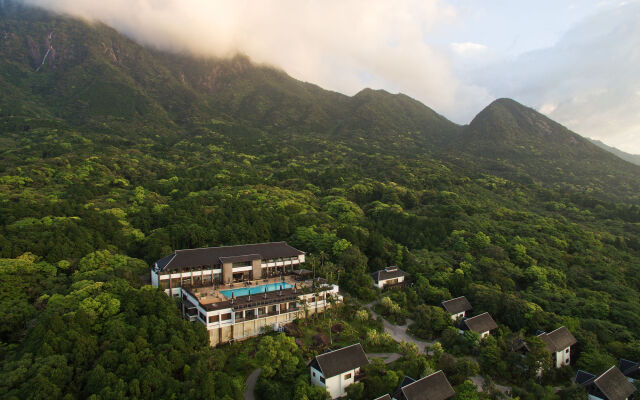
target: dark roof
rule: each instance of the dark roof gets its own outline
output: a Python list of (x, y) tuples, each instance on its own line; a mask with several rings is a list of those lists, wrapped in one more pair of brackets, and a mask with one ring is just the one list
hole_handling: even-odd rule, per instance
[(498, 327), (496, 323), (487, 311), (485, 313), (469, 318), (465, 319), (464, 322), (468, 329), (475, 332), (479, 333), (483, 333), (497, 328)]
[(407, 400), (445, 400), (454, 396), (455, 392), (442, 370), (430, 375), (402, 387), (400, 390), (403, 396)]
[(638, 371), (640, 367), (640, 363), (638, 362), (631, 361), (626, 359), (620, 359), (619, 362), (619, 368), (624, 375), (627, 376), (634, 374)]
[(586, 385), (593, 382), (592, 381), (596, 378), (596, 375), (587, 372), (582, 370), (578, 370), (575, 379), (574, 378), (575, 383), (582, 385)]
[(172, 260), (175, 255), (176, 254), (171, 254), (156, 261), (157, 268), (160, 270), (163, 270), (168, 263)]
[(612, 366), (612, 367), (594, 380), (593, 382), (598, 389), (605, 395), (608, 400), (624, 400), (634, 393), (636, 389), (627, 379), (616, 366)]
[(321, 354), (315, 357), (310, 365), (322, 372), (325, 378), (329, 378), (354, 369), (360, 367), (366, 366), (369, 362), (361, 345), (358, 343), (340, 349)]
[(407, 385), (416, 381), (416, 380), (408, 376), (405, 376), (402, 381), (400, 385), (400, 389), (401, 388)]
[(218, 265), (222, 264), (221, 258), (225, 262), (238, 262), (247, 261), (258, 258), (265, 259), (274, 259), (284, 257), (295, 257), (306, 253), (292, 247), (285, 242), (272, 242), (266, 243), (231, 246), (176, 250), (173, 254), (156, 261), (159, 270), (173, 270), (191, 267)]
[(375, 399), (373, 400), (392, 400), (389, 394), (386, 394), (382, 396)]
[(444, 309), (451, 314), (457, 314), (461, 312), (471, 311), (472, 307), (468, 300), (467, 300), (465, 296), (461, 296), (456, 298), (444, 301), (441, 304)]
[(234, 263), (252, 261), (257, 259), (261, 259), (261, 255), (259, 254), (246, 254), (248, 255), (230, 256), (222, 257), (218, 257), (219, 262), (222, 263)]
[(563, 350), (577, 343), (577, 341), (568, 329), (564, 326), (563, 326), (549, 333), (543, 333), (537, 336), (545, 343), (545, 346), (549, 352), (558, 352)]
[(376, 284), (380, 281), (402, 277), (408, 275), (403, 271), (394, 266), (391, 267), (388, 267), (382, 270), (379, 270), (371, 274), (371, 275), (374, 280)]

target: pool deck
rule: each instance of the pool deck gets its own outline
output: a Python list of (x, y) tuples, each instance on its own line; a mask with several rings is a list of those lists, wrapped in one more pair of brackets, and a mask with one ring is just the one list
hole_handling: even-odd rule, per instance
[(196, 288), (190, 290), (202, 305), (224, 302), (226, 302), (230, 299), (220, 292), (235, 289), (246, 289), (258, 286), (269, 284), (279, 283), (283, 281), (293, 286), (294, 284), (298, 288), (302, 288), (310, 286), (309, 281), (297, 281), (291, 276), (284, 276), (284, 279), (277, 277), (237, 283), (226, 285), (211, 286)]

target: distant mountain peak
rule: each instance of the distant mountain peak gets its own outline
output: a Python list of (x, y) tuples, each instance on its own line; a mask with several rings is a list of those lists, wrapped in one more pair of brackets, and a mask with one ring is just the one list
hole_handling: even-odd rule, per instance
[(575, 144), (583, 139), (563, 126), (535, 110), (529, 107), (525, 106), (510, 98), (501, 98), (494, 101), (486, 107), (469, 124), (470, 131), (489, 133), (492, 138), (513, 141), (528, 140), (532, 137), (552, 137), (557, 140), (561, 140), (565, 144)]

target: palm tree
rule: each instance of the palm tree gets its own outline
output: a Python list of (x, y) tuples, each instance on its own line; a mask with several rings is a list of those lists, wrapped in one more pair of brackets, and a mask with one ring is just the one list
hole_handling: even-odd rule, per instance
[(320, 250), (319, 255), (320, 262), (322, 267), (324, 266), (324, 262), (328, 259), (328, 255), (327, 254), (324, 250)]

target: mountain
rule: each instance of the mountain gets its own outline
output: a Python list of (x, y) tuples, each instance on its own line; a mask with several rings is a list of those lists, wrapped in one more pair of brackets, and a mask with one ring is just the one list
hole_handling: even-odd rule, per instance
[(621, 160), (531, 109), (507, 99), (497, 100), (477, 115), (468, 126), (456, 125), (423, 104), (404, 95), (366, 89), (350, 97), (293, 79), (281, 70), (254, 64), (244, 56), (227, 59), (201, 59), (144, 48), (110, 28), (32, 10), (26, 13), (21, 6), (4, 6), (0, 28), (1, 46), (0, 85), (6, 95), (0, 98), (0, 115), (14, 118), (19, 115), (55, 119), (68, 125), (104, 132), (120, 132), (130, 140), (143, 136), (163, 137), (175, 141), (186, 132), (214, 128), (233, 133), (230, 140), (251, 145), (251, 135), (268, 135), (274, 140), (331, 141), (364, 151), (385, 154), (426, 155), (444, 160), (459, 168), (548, 185), (571, 185), (574, 189), (611, 197), (623, 196), (638, 201), (640, 169)]
[(449, 150), (460, 154), (452, 161), (463, 164), (474, 164), (485, 172), (527, 182), (537, 182), (549, 185), (574, 185), (577, 190), (604, 194), (608, 191), (619, 193), (619, 188), (627, 186), (624, 190), (631, 197), (633, 191), (640, 189), (640, 170), (635, 166), (610, 153), (599, 148), (586, 139), (531, 108), (522, 105), (511, 99), (498, 99), (482, 110), (450, 145)]
[(599, 140), (593, 139), (588, 138), (592, 143), (601, 148), (612, 153), (620, 158), (636, 165), (640, 165), (640, 155), (627, 153), (614, 147), (606, 145), (606, 144)]

